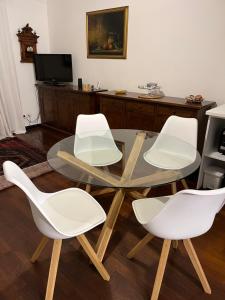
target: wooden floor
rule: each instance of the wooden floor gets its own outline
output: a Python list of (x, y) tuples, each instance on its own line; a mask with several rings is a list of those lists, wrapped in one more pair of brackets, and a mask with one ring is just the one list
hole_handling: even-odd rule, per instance
[[(125, 257), (128, 251), (145, 235), (145, 231), (136, 221), (131, 208), (131, 199), (126, 199), (108, 250), (104, 263), (111, 276), (110, 282), (103, 281), (97, 272), (89, 264), (88, 259), (80, 249), (77, 242), (73, 240), (64, 241), (59, 266), (54, 298), (56, 300), (90, 300), (142, 300), (149, 299), (153, 285), (162, 244), (161, 239), (155, 239), (141, 251), (134, 260), (130, 261)], [(0, 192), (0, 300), (44, 300), (52, 244), (49, 244), (37, 263), (32, 265), (29, 259), (41, 237), (33, 222), (28, 202), (22, 192), (13, 187)], [(182, 245), (176, 250), (171, 250), (169, 259), (159, 299), (164, 300), (193, 300), (214, 299), (221, 300), (225, 299), (225, 215), (223, 211), (216, 218), (212, 230), (200, 238), (193, 239), (193, 242), (212, 288), (212, 296), (204, 294), (196, 275)], [(45, 151), (55, 142), (64, 136), (49, 130), (36, 129), (20, 137)], [(73, 186), (72, 182), (53, 172), (34, 179), (35, 184), (43, 191), (50, 192)], [(100, 227), (88, 234), (88, 238), (94, 245), (100, 232)], [(106, 198), (97, 198), (107, 211), (113, 195)], [(164, 194), (168, 193), (168, 188), (164, 187), (153, 191), (154, 194)]]

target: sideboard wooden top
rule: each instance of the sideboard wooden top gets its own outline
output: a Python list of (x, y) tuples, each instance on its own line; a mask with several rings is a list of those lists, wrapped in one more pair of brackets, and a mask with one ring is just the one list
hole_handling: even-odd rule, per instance
[(42, 88), (50, 90), (63, 91), (70, 91), (74, 93), (87, 94), (96, 94), (97, 92), (106, 91), (106, 89), (96, 90), (97, 89), (88, 91), (78, 89), (78, 86), (70, 84), (54, 85), (50, 85), (42, 83), (37, 83), (35, 84), (37, 88)]
[(174, 105), (183, 107), (187, 108), (196, 109), (198, 110), (202, 108), (212, 107), (213, 103), (214, 105), (217, 103), (210, 101), (203, 101), (202, 104), (192, 104), (186, 103), (186, 101), (184, 98), (174, 97), (165, 96), (159, 99), (147, 99), (139, 98), (138, 96), (144, 94), (132, 92), (127, 92), (126, 94), (122, 95), (116, 95), (114, 91), (105, 91), (103, 92), (98, 92), (99, 95), (106, 97), (118, 99), (123, 100), (131, 100), (148, 103), (156, 103), (175, 106)]

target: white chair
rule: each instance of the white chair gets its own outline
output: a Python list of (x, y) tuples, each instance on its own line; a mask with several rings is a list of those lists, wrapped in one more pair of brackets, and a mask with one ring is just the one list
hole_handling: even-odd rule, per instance
[(187, 252), (201, 282), (203, 288), (206, 293), (211, 294), (211, 289), (202, 268), (190, 239), (201, 235), (207, 232), (212, 226), (215, 216), (225, 203), (225, 188), (221, 188), (221, 189), (209, 191), (183, 190), (172, 196), (155, 198), (148, 198), (136, 200), (132, 203), (135, 215), (139, 223), (149, 232), (127, 255), (128, 258), (133, 258), (137, 253), (145, 245), (155, 236), (164, 239), (164, 241), (158, 268), (151, 298), (151, 300), (157, 300), (158, 298), (163, 277), (172, 240), (183, 240), (184, 245)]
[[(74, 154), (76, 157), (90, 165), (94, 166), (103, 167), (107, 170), (107, 166), (111, 165), (120, 161), (122, 157), (122, 153), (117, 147), (111, 133), (110, 128), (106, 119), (103, 114), (99, 113), (100, 114), (96, 114), (88, 115), (80, 114), (77, 118), (75, 135), (74, 150)], [(90, 193), (91, 191), (91, 177), (88, 178), (90, 183), (86, 185), (86, 191)], [(79, 186), (79, 181), (77, 186)]]
[(81, 160), (93, 166), (106, 166), (111, 165), (121, 160), (122, 155), (121, 151), (117, 147), (114, 140), (109, 127), (107, 120), (103, 114), (99, 113), (100, 114), (86, 115), (81, 114), (77, 117), (74, 148), (74, 155)]
[[(193, 118), (186, 118), (175, 116), (170, 116), (167, 120), (152, 147), (148, 151), (144, 153), (143, 157), (148, 163), (159, 168), (166, 169), (176, 169), (178, 170), (184, 168), (194, 162), (196, 158), (197, 140), (197, 128), (198, 126), (197, 119)], [(174, 195), (177, 191), (176, 187), (176, 183), (172, 183), (172, 191)], [(186, 181), (183, 178), (181, 181), (184, 187), (184, 188), (188, 188)]]
[(54, 240), (46, 294), (46, 300), (51, 300), (53, 297), (55, 283), (62, 242), (61, 240), (76, 237), (86, 253), (101, 275), (103, 279), (108, 281), (110, 277), (103, 265), (98, 258), (95, 252), (85, 236), (84, 233), (104, 222), (106, 218), (105, 212), (95, 199), (83, 190), (76, 188), (70, 188), (54, 193), (44, 193), (38, 190), (37, 188), (25, 174), (16, 164), (10, 161), (5, 161), (3, 165), (4, 174), (7, 180), (15, 184), (24, 191), (29, 201), (34, 221), (39, 230), (44, 236), (41, 242), (34, 253), (31, 259), (33, 263), (37, 260), (42, 251), (50, 238)]

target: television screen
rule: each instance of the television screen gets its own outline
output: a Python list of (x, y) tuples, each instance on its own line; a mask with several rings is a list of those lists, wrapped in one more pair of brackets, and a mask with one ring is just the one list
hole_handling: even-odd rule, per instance
[(60, 82), (72, 82), (73, 80), (72, 67), (72, 59), (71, 54), (34, 54), (34, 62), (36, 78), (37, 81), (43, 81), (55, 83)]

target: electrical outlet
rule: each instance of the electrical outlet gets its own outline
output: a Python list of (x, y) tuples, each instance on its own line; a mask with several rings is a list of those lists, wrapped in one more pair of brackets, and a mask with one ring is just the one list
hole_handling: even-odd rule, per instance
[(31, 114), (23, 114), (23, 118), (26, 119), (30, 119), (31, 118)]

